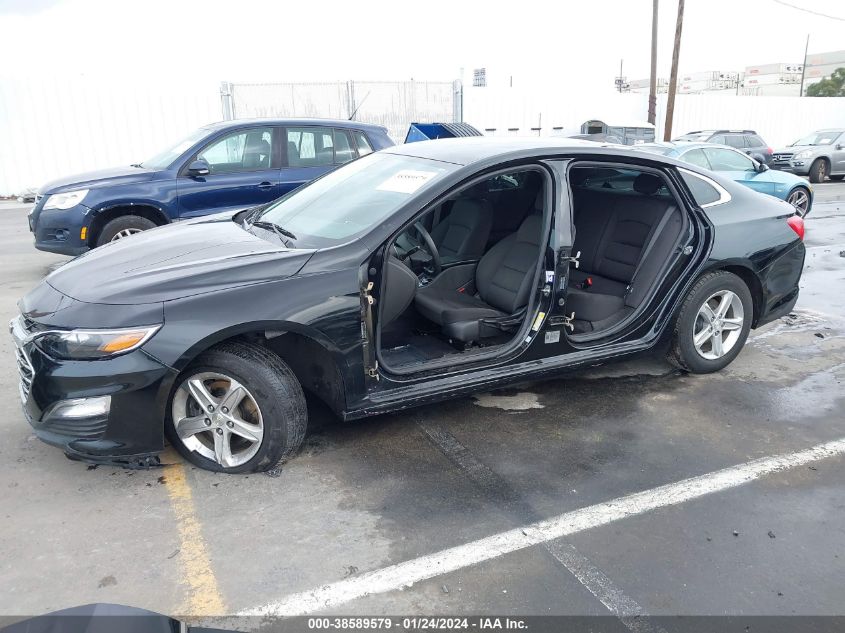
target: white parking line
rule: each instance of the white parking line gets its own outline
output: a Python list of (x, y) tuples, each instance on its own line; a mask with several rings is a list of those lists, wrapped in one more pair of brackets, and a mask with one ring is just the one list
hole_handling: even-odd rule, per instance
[(761, 477), (845, 453), (845, 437), (793, 453), (762, 458), (580, 509), (444, 550), (285, 597), (278, 601), (245, 611), (240, 615), (300, 615), (344, 604), (369, 595), (383, 593), (409, 587), (418, 582), (475, 565), (513, 552), (657, 509), (672, 506), (748, 483)]
[[(660, 627), (650, 623), (646, 611), (618, 587), (571, 544), (559, 539), (542, 544), (552, 557), (568, 571), (613, 614), (628, 628), (635, 633), (665, 633)], [(535, 518), (535, 511), (507, 483), (485, 464), (479, 460), (445, 428), (419, 417), (417, 423), (435, 445), (482, 490), (493, 500), (502, 501), (504, 507), (511, 506), (520, 513), (523, 521)]]

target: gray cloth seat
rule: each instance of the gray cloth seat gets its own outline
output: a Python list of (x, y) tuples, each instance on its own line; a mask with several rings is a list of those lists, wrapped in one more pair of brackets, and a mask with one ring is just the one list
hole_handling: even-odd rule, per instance
[(433, 227), (430, 234), (437, 248), (442, 260), (449, 262), (478, 260), (484, 252), (490, 233), (493, 221), (493, 215), (489, 205), (486, 201), (474, 198), (460, 198), (455, 200), (448, 215)]
[(470, 342), (503, 333), (501, 329), (484, 323), (483, 319), (502, 319), (519, 313), (527, 305), (543, 240), (541, 215), (531, 215), (523, 221), (518, 231), (501, 240), (482, 257), (477, 268), (475, 281), (478, 292), (475, 296), (438, 282), (439, 278), (417, 291), (414, 305), (422, 315), (441, 326), (444, 334), (459, 341)]
[[(576, 189), (574, 197), (576, 236), (574, 251), (581, 252), (579, 268), (570, 270), (566, 312), (574, 312), (576, 321), (590, 322), (586, 330), (595, 330), (608, 325), (639, 306), (677, 241), (683, 226), (683, 217), (670, 197), (655, 195), (664, 183), (658, 177), (641, 173), (634, 181), (635, 194), (596, 190)], [(587, 287), (585, 283), (588, 278), (593, 283)]]

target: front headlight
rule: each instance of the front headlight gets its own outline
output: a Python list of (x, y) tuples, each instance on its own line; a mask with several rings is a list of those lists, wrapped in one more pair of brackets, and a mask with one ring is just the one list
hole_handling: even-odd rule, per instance
[(794, 158), (799, 159), (807, 158), (811, 156), (812, 152), (811, 150), (805, 150), (798, 153), (794, 156)]
[(156, 326), (110, 330), (87, 330), (49, 331), (36, 336), (33, 340), (34, 344), (51, 357), (70, 360), (95, 360), (114, 356), (134, 350), (141, 346), (155, 334), (161, 326)]
[(68, 209), (82, 202), (89, 190), (86, 189), (79, 190), (49, 195), (43, 207), (44, 210), (55, 209)]

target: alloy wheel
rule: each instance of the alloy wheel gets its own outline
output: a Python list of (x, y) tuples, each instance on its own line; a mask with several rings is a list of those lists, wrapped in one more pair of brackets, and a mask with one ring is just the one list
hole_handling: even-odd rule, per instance
[(264, 424), (260, 409), (254, 397), (247, 388), (230, 376), (216, 372), (201, 372), (189, 376), (182, 382), (174, 394), (171, 410), (176, 435), (186, 448), (203, 456), (226, 468), (240, 466), (254, 457), (261, 445), (264, 433)]
[(803, 218), (807, 212), (809, 204), (809, 196), (804, 190), (799, 188), (790, 194), (787, 200), (796, 210), (796, 213)]
[(130, 236), (138, 233), (142, 232), (142, 229), (134, 228), (128, 228), (120, 231), (115, 234), (110, 241), (116, 241)]
[(729, 290), (722, 290), (711, 295), (698, 310), (693, 330), (693, 344), (699, 355), (708, 360), (714, 360), (720, 358), (732, 350), (740, 338), (744, 322), (744, 310), (740, 296)]

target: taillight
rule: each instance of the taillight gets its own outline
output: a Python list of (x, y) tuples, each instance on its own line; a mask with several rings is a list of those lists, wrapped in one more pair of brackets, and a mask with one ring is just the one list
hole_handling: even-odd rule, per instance
[(796, 215), (792, 215), (787, 219), (787, 223), (803, 242), (805, 231), (805, 226), (803, 218)]
[(768, 147), (767, 150), (768, 150), (768, 154), (771, 155), (773, 154), (773, 149), (770, 147)]

